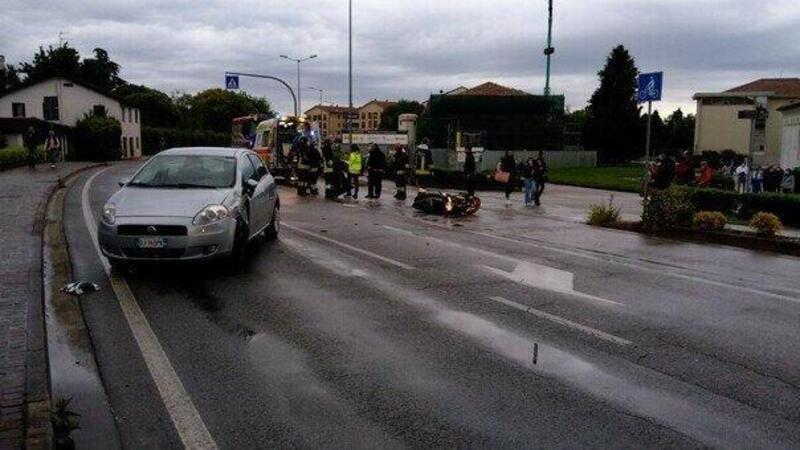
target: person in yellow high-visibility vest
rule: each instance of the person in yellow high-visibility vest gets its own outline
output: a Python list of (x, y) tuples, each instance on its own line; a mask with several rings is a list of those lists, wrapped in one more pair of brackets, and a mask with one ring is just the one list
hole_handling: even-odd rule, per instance
[(350, 187), (347, 197), (353, 196), (354, 200), (358, 198), (359, 185), (360, 181), (360, 176), (363, 168), (362, 157), (359, 147), (355, 144), (351, 146), (351, 150), (347, 158), (348, 172), (348, 179)]

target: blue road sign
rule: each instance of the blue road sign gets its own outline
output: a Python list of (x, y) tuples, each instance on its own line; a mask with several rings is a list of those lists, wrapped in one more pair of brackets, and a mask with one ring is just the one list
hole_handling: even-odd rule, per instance
[(663, 72), (655, 72), (653, 73), (640, 74), (638, 80), (638, 101), (643, 102), (660, 101), (662, 97), (663, 81)]
[(239, 89), (239, 76), (237, 75), (225, 75), (225, 83), (226, 89), (229, 89), (234, 90)]

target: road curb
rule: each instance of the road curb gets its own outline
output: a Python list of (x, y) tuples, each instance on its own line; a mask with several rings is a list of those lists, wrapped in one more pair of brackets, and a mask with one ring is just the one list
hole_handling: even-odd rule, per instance
[(43, 276), (44, 262), (43, 258), (45, 225), (48, 206), (56, 190), (69, 180), (88, 170), (105, 165), (106, 164), (91, 164), (77, 169), (64, 176), (59, 178), (48, 187), (45, 193), (35, 206), (33, 233), (38, 236), (39, 242), (33, 249), (36, 254), (33, 260), (38, 260), (39, 264), (31, 267), (28, 278), (32, 294), (28, 299), (27, 316), (26, 377), (25, 381), (24, 434), (26, 449), (46, 449), (53, 448), (53, 431), (50, 418), (52, 404), (47, 347), (46, 328), (44, 316), (44, 281)]

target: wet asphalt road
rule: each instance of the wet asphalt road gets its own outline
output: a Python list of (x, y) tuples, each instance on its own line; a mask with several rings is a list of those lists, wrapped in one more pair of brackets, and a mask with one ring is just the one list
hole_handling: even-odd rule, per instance
[[(280, 190), (284, 227), (278, 242), (255, 244), (247, 266), (236, 274), (222, 266), (141, 268), (126, 278), (130, 288), (203, 421), (219, 448), (294, 447), (701, 447), (799, 447), (800, 440), (800, 259), (717, 246), (701, 246), (588, 227), (554, 211), (504, 207), (497, 194), (487, 194), (479, 216), (457, 220), (422, 216), (388, 196), (379, 203), (344, 204), (298, 198), (288, 189)], [(93, 172), (84, 175), (66, 196), (65, 224), (75, 273), (80, 278), (101, 282), (102, 291), (82, 298), (82, 308), (123, 445), (129, 448), (178, 448), (182, 444), (94, 251), (81, 212), (81, 190)], [(116, 180), (134, 171), (136, 164), (118, 164), (96, 177), (88, 193), (94, 216), (117, 187)]]

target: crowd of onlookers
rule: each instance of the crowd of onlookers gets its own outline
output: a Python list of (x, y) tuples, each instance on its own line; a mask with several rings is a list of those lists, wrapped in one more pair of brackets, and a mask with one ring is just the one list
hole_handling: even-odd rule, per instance
[(654, 189), (667, 189), (673, 184), (700, 187), (713, 187), (725, 189), (732, 188), (741, 193), (757, 193), (761, 192), (784, 193), (792, 193), (796, 191), (795, 175), (792, 169), (783, 169), (777, 165), (770, 165), (765, 167), (757, 166), (751, 167), (747, 157), (740, 157), (733, 159), (721, 160), (716, 164), (704, 159), (699, 160), (687, 151), (677, 158), (662, 153), (649, 165), (647, 185)]

